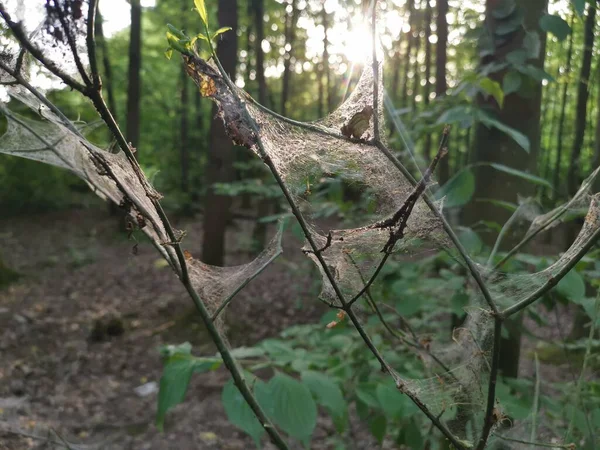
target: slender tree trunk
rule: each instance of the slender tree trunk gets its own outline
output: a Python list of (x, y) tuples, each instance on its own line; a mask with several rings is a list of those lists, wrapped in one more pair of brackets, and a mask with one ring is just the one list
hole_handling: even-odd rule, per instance
[[(425, 79), (424, 92), (424, 101), (425, 109), (429, 108), (430, 101), (429, 97), (431, 92), (431, 85), (430, 81), (431, 75), (431, 66), (432, 46), (430, 41), (431, 33), (432, 9), (431, 4), (431, 0), (425, 0), (425, 71), (424, 75)], [(425, 137), (424, 148), (424, 157), (427, 164), (431, 159), (431, 148), (432, 144), (431, 133), (427, 133)]]
[(135, 149), (138, 148), (140, 136), (140, 108), (141, 86), (141, 11), (140, 0), (131, 0), (131, 19), (129, 53), (128, 86), (126, 134), (128, 140)]
[(188, 127), (188, 77), (185, 69), (182, 65), (181, 76), (180, 111), (180, 153), (181, 175), (181, 188), (182, 192), (187, 193), (189, 192), (189, 167), (190, 163), (189, 152)]
[[(222, 266), (224, 262), (225, 240), (225, 233), (232, 201), (231, 197), (218, 195), (214, 191), (213, 184), (232, 182), (235, 174), (233, 166), (233, 145), (226, 133), (221, 119), (216, 117), (217, 107), (213, 106), (207, 173), (208, 190), (205, 209), (203, 243), (202, 253), (204, 262), (208, 264)], [(218, 42), (217, 49), (217, 54), (225, 70), (231, 78), (235, 80), (235, 73), (237, 57), (237, 37), (236, 33), (238, 26), (237, 0), (218, 0), (218, 17), (219, 27), (231, 27), (233, 31), (222, 35)]]
[[(499, 109), (493, 99), (486, 100), (481, 96), (478, 101), (481, 107), (495, 108), (499, 119), (503, 123), (519, 131), (529, 138), (530, 145), (529, 153), (525, 152), (512, 138), (496, 129), (489, 129), (481, 124), (477, 126), (474, 147), (474, 163), (497, 163), (528, 172), (535, 172), (540, 144), (540, 126), (542, 91), (542, 82), (534, 84), (528, 96), (524, 97), (516, 93), (505, 96), (503, 108)], [(503, 224), (509, 217), (509, 212), (489, 202), (482, 202), (477, 199), (494, 199), (516, 203), (519, 195), (531, 195), (534, 189), (530, 183), (497, 171), (486, 165), (476, 167), (475, 196), (464, 212), (467, 224), (483, 220)], [(529, 63), (541, 69), (544, 65), (546, 42), (546, 34), (540, 30), (539, 19), (547, 10), (548, 0), (519, 0), (514, 14), (524, 13), (524, 27), (507, 37), (507, 41), (481, 63), (505, 61), (506, 56), (515, 49), (522, 48), (525, 30), (538, 32), (541, 40), (540, 56)], [(514, 377), (518, 376), (518, 361), (520, 352), (521, 326), (522, 316), (506, 321), (505, 326), (508, 331), (508, 338), (503, 338), (501, 343), (500, 368), (505, 376)], [(494, 17), (493, 11), (503, 3), (497, 0), (488, 0), (486, 7), (486, 25), (491, 36), (502, 21)], [(492, 79), (501, 83), (507, 69), (489, 75)], [(487, 235), (483, 238), (489, 243), (493, 243), (495, 236)], [(505, 240), (505, 246), (511, 246), (511, 238)], [(502, 20), (511, 20), (514, 16), (510, 16)]]
[[(438, 99), (446, 94), (447, 88), (446, 74), (447, 56), (448, 32), (448, 25), (446, 16), (448, 13), (448, 0), (436, 0), (437, 13), (436, 22), (437, 33), (436, 56), (436, 83), (435, 87), (436, 99)], [(438, 165), (438, 176), (439, 182), (442, 186), (449, 178), (449, 163), (448, 158), (442, 158)]]
[(317, 114), (318, 118), (324, 117), (324, 103), (325, 99), (323, 82), (324, 74), (323, 68), (324, 64), (321, 63), (317, 69), (318, 91), (317, 110)]
[(246, 65), (246, 72), (245, 77), (247, 85), (246, 91), (250, 92), (251, 77), (252, 67), (253, 67), (252, 62), (252, 42), (251, 37), (253, 33), (253, 23), (251, 19), (254, 16), (253, 11), (253, 3), (251, 0), (247, 0), (247, 12), (248, 22), (246, 33), (246, 52), (247, 56)]
[[(254, 14), (256, 33), (257, 38), (255, 44), (256, 62), (257, 60), (256, 72), (259, 88), (258, 101), (265, 106), (267, 99), (267, 90), (264, 69), (264, 53), (262, 47), (262, 42), (264, 38), (264, 0), (252, 0), (254, 5)], [(267, 224), (257, 221), (254, 227), (253, 234), (253, 239), (257, 250), (261, 250), (266, 246), (267, 228)], [(270, 203), (268, 198), (258, 198), (257, 217), (259, 219), (267, 215), (270, 209)]]
[(258, 84), (258, 95), (259, 103), (267, 106), (267, 90), (264, 69), (264, 52), (262, 48), (262, 43), (264, 39), (264, 0), (252, 0), (254, 12), (254, 24), (256, 31), (255, 45), (256, 63), (256, 76)]
[[(597, 96), (596, 111), (595, 141), (594, 151), (594, 155), (592, 161), (592, 170), (594, 170), (600, 166), (600, 91)], [(593, 192), (600, 192), (600, 176), (597, 177), (593, 186)], [(597, 64), (596, 76), (600, 81), (600, 60)]]
[(415, 33), (414, 24), (414, 0), (408, 0), (407, 6), (409, 11), (409, 18), (408, 18), (410, 29), (407, 34), (407, 46), (404, 63), (404, 69), (401, 98), (401, 106), (406, 108), (407, 104), (408, 98), (409, 75), (411, 66), (410, 62), (414, 40), (414, 31)]
[(587, 11), (587, 15), (584, 28), (584, 49), (581, 70), (579, 78), (576, 112), (575, 136), (571, 153), (570, 163), (567, 178), (567, 186), (569, 195), (573, 195), (578, 189), (579, 185), (581, 150), (584, 142), (587, 111), (587, 105), (589, 94), (589, 88), (588, 84), (590, 79), (592, 56), (594, 41), (594, 33), (596, 13), (597, 8), (596, 3), (593, 1), (588, 4)]
[(114, 85), (112, 73), (112, 67), (110, 63), (110, 59), (103, 31), (103, 17), (98, 9), (95, 24), (95, 33), (97, 46), (102, 54), (102, 61), (104, 74), (103, 81), (103, 88), (107, 93), (108, 105), (114, 118), (117, 122), (117, 108), (114, 93)]
[(327, 104), (327, 112), (331, 112), (334, 108), (333, 97), (331, 91), (331, 73), (329, 63), (329, 40), (328, 36), (329, 30), (329, 15), (326, 11), (323, 3), (322, 16), (322, 22), (324, 29), (324, 39), (323, 62), (323, 69), (325, 80), (325, 93)]
[(284, 67), (282, 83), (281, 109), (281, 114), (285, 116), (287, 112), (287, 103), (291, 94), (290, 89), (290, 84), (292, 72), (291, 69), (291, 61), (294, 55), (295, 37), (295, 32), (300, 11), (296, 8), (296, 0), (292, 0), (291, 3), (292, 10), (291, 14), (286, 15), (285, 22), (286, 51), (284, 57)]
[(194, 107), (195, 139), (196, 145), (193, 147), (197, 150), (193, 154), (193, 159), (196, 170), (192, 174), (192, 182), (193, 188), (191, 191), (191, 200), (194, 205), (198, 204), (200, 197), (200, 192), (204, 187), (204, 181), (206, 152), (204, 126), (204, 111), (202, 107), (202, 97), (198, 89), (194, 89), (195, 93), (194, 100)]
[(565, 81), (562, 87), (561, 102), (561, 109), (559, 118), (557, 138), (556, 157), (554, 166), (553, 187), (553, 203), (557, 202), (560, 190), (560, 170), (564, 138), (564, 127), (565, 123), (567, 98), (569, 84), (569, 76), (571, 71), (574, 37), (574, 15), (573, 13), (570, 21), (571, 29), (573, 30), (569, 38), (567, 56), (564, 77), (565, 77)]
[[(415, 25), (416, 33), (414, 36), (414, 52), (413, 77), (412, 102), (412, 108), (413, 114), (416, 114), (417, 108), (417, 98), (418, 94), (420, 85), (420, 74), (421, 66), (419, 62), (419, 55), (421, 44), (421, 40), (420, 33), (422, 26), (421, 14), (417, 14), (418, 20), (415, 20)], [(420, 10), (422, 5), (420, 0), (417, 4), (418, 8), (416, 9)]]

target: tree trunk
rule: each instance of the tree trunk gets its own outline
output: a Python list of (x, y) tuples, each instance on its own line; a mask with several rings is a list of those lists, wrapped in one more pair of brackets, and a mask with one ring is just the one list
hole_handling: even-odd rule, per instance
[(252, 0), (254, 12), (254, 25), (256, 29), (255, 47), (256, 61), (256, 76), (258, 84), (258, 97), (259, 103), (266, 106), (267, 95), (266, 97), (267, 90), (264, 69), (264, 52), (262, 48), (262, 43), (264, 39), (264, 0)]
[(562, 156), (564, 133), (564, 127), (566, 115), (566, 110), (567, 96), (569, 84), (569, 77), (571, 70), (574, 36), (574, 14), (573, 14), (570, 21), (572, 31), (569, 37), (568, 49), (564, 76), (565, 80), (562, 90), (561, 99), (561, 107), (558, 126), (557, 141), (557, 150), (554, 168), (553, 185), (554, 191), (552, 199), (555, 204), (558, 199), (560, 188), (560, 169)]
[(294, 53), (295, 39), (295, 31), (300, 12), (296, 7), (296, 0), (292, 0), (291, 3), (292, 10), (291, 14), (287, 14), (285, 20), (285, 29), (286, 51), (284, 58), (284, 67), (282, 85), (281, 108), (280, 107), (281, 114), (285, 116), (287, 112), (287, 103), (291, 94), (290, 89), (290, 84), (292, 72), (291, 69), (291, 62)]
[[(412, 103), (411, 101), (413, 114), (416, 114), (417, 108), (417, 98), (419, 90), (420, 82), (420, 71), (421, 67), (419, 61), (419, 55), (421, 44), (421, 40), (420, 33), (422, 26), (421, 14), (417, 15), (418, 20), (415, 20), (416, 35), (414, 36), (415, 58), (413, 66), (413, 76)], [(422, 5), (420, 0), (417, 5), (420, 11)]]
[[(255, 44), (256, 62), (257, 60), (256, 70), (256, 74), (259, 87), (258, 99), (261, 104), (265, 105), (267, 98), (267, 92), (264, 69), (264, 53), (262, 47), (262, 41), (264, 38), (264, 0), (252, 0), (254, 5), (254, 14), (256, 33), (257, 38)], [(258, 252), (265, 247), (267, 234), (267, 224), (257, 221), (254, 227), (253, 234), (253, 239), (255, 248)], [(267, 215), (270, 208), (269, 198), (258, 198), (258, 205), (256, 209), (258, 219)]]
[(414, 0), (408, 0), (407, 6), (409, 11), (409, 16), (408, 21), (410, 29), (407, 34), (407, 46), (404, 64), (404, 74), (402, 86), (401, 103), (402, 108), (407, 106), (408, 96), (409, 74), (411, 65), (410, 64), (410, 60), (412, 52), (413, 43), (414, 39), (413, 35), (415, 30), (414, 29)]
[(108, 105), (116, 122), (117, 120), (117, 108), (114, 93), (114, 85), (112, 73), (112, 68), (110, 61), (108, 50), (103, 32), (103, 17), (98, 9), (95, 24), (95, 33), (97, 46), (102, 54), (102, 61), (104, 73), (103, 82), (103, 88), (107, 93)]
[[(600, 91), (597, 97), (596, 111), (597, 115), (596, 117), (595, 138), (595, 145), (594, 154), (592, 162), (592, 170), (594, 170), (600, 166)], [(593, 187), (593, 192), (600, 192), (600, 176), (596, 178)], [(600, 79), (600, 61), (597, 65), (597, 69), (596, 76), (599, 81)]]
[[(431, 60), (432, 48), (430, 40), (431, 34), (432, 9), (431, 4), (431, 0), (425, 0), (426, 5), (425, 6), (425, 70), (424, 101), (425, 109), (427, 109), (430, 103), (429, 97), (431, 92), (431, 85), (430, 81), (431, 75)], [(431, 148), (432, 144), (431, 133), (426, 133), (423, 152), (426, 164), (428, 164), (431, 159)]]
[[(531, 80), (532, 85), (526, 98), (516, 93), (505, 96), (503, 108), (500, 110), (494, 100), (479, 98), (480, 107), (495, 108), (500, 121), (524, 134), (530, 141), (530, 150), (527, 154), (514, 140), (504, 133), (494, 128), (489, 129), (481, 124), (477, 126), (474, 145), (474, 163), (498, 163), (526, 172), (535, 172), (540, 144), (540, 127), (542, 88), (541, 82)], [(502, 224), (509, 218), (510, 212), (487, 201), (478, 201), (478, 199), (492, 199), (514, 203), (518, 202), (518, 195), (531, 195), (534, 189), (531, 184), (516, 177), (501, 173), (486, 165), (475, 168), (476, 181), (474, 198), (464, 211), (467, 224), (482, 220)], [(547, 9), (548, 0), (519, 0), (516, 7), (524, 9), (524, 26), (509, 36), (503, 36), (506, 40), (501, 47), (497, 45), (495, 53), (481, 62), (504, 62), (507, 54), (518, 48), (522, 48), (526, 30), (539, 32), (541, 44), (539, 57), (529, 62), (542, 70), (544, 64), (546, 41), (546, 34), (541, 32), (538, 22)], [(520, 317), (505, 323), (510, 337), (501, 341), (501, 371), (505, 376), (514, 377), (518, 376), (518, 360), (520, 352)], [(502, 22), (494, 18), (493, 11), (502, 3), (497, 0), (488, 0), (486, 6), (486, 26), (490, 34), (494, 36), (494, 31)], [(501, 84), (507, 68), (499, 72), (491, 74), (490, 77)], [(495, 236), (485, 235), (484, 239), (489, 244), (493, 243)], [(511, 239), (505, 239), (505, 246), (511, 245)], [(514, 16), (509, 16), (506, 20), (510, 20)], [(520, 14), (518, 10), (512, 14)]]
[(331, 112), (334, 108), (334, 104), (332, 95), (331, 90), (331, 76), (329, 62), (329, 42), (328, 38), (329, 28), (329, 15), (326, 11), (323, 2), (322, 17), (322, 22), (324, 29), (324, 39), (323, 62), (323, 69), (325, 80), (324, 95), (325, 93), (327, 108), (327, 112)]
[(595, 2), (593, 1), (588, 4), (587, 11), (587, 15), (584, 28), (584, 47), (582, 63), (579, 79), (577, 99), (576, 113), (575, 136), (572, 148), (567, 180), (568, 195), (574, 195), (578, 189), (580, 182), (580, 164), (581, 150), (584, 142), (587, 110), (587, 105), (589, 94), (589, 88), (588, 83), (590, 78), (593, 46), (594, 44), (594, 34), (596, 11), (597, 7)]
[(187, 193), (189, 192), (189, 167), (190, 163), (189, 152), (188, 129), (188, 85), (187, 81), (188, 77), (184, 66), (182, 64), (181, 72), (180, 113), (180, 153), (181, 175), (181, 188), (182, 192)]
[[(446, 74), (447, 56), (448, 32), (448, 25), (446, 16), (448, 13), (448, 0), (436, 0), (437, 15), (436, 20), (437, 36), (438, 40), (436, 46), (436, 83), (435, 87), (436, 99), (440, 98), (446, 94), (447, 88)], [(448, 158), (442, 158), (438, 165), (438, 178), (441, 186), (449, 180), (449, 163)]]
[(141, 9), (140, 0), (131, 0), (131, 21), (130, 32), (129, 55), (128, 83), (126, 135), (128, 140), (135, 149), (138, 148), (140, 136), (140, 107), (141, 85)]
[[(229, 219), (232, 197), (217, 195), (214, 191), (213, 184), (218, 183), (225, 183), (233, 181), (234, 177), (233, 158), (233, 145), (226, 133), (221, 119), (215, 117), (218, 111), (215, 104), (213, 108), (207, 169), (207, 193), (205, 211), (202, 255), (204, 262), (208, 264), (222, 266), (224, 262), (225, 238), (226, 227)], [(224, 69), (232, 79), (235, 79), (235, 74), (237, 55), (237, 37), (236, 33), (238, 25), (237, 0), (219, 0), (218, 7), (218, 17), (219, 27), (231, 27), (234, 31), (223, 34), (217, 44), (217, 54)]]

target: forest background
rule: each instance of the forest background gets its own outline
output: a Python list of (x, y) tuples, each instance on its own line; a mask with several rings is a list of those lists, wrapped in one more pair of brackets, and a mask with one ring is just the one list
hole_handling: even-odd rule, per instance
[[(380, 30), (384, 67), (386, 134), (390, 145), (418, 177), (434, 156), (445, 124), (452, 125), (447, 154), (437, 169), (438, 197), (445, 196), (446, 214), (475, 259), (502, 259), (536, 216), (568, 201), (600, 163), (600, 57), (597, 3), (593, 1), (476, 1), (411, 0), (386, 3)], [(178, 58), (167, 59), (166, 23), (191, 31), (200, 27), (190, 2), (169, 0), (142, 2), (134, 0), (130, 3), (102, 1), (96, 28), (105, 96), (145, 172), (157, 190), (165, 195), (164, 205), (183, 225), (200, 228), (203, 238), (196, 248), (205, 263), (220, 266), (244, 262), (264, 248), (277, 219), (289, 215), (276, 187), (262, 163), (226, 138), (214, 107), (193, 84)], [(313, 1), (220, 0), (207, 5), (212, 22), (233, 30), (218, 37), (218, 56), (236, 84), (275, 112), (302, 121), (315, 120), (333, 111), (354, 89), (371, 47), (370, 30), (362, 15), (368, 5), (333, 0)], [(510, 418), (528, 420), (543, 412), (565, 429), (552, 435), (549, 423), (538, 435), (548, 442), (560, 435), (562, 444), (578, 439), (583, 448), (595, 448), (593, 430), (600, 427), (596, 322), (599, 267), (597, 247), (536, 307), (505, 328), (502, 355), (503, 393), (514, 409)], [(19, 158), (2, 156), (0, 163), (0, 207), (2, 211), (0, 278), (0, 302), (7, 327), (19, 317), (32, 326), (27, 310), (41, 306), (47, 279), (59, 269), (76, 279), (78, 271), (100, 272), (106, 264), (99, 241), (124, 224), (88, 192), (86, 185), (68, 173)], [(401, 270), (393, 265), (378, 288), (391, 297), (399, 291), (427, 301), (395, 309), (420, 324), (446, 315), (459, 325), (467, 299), (458, 287), (450, 298), (440, 296), (440, 279), (460, 284), (460, 270), (434, 257), (415, 257)], [(362, 394), (344, 395), (345, 403), (356, 407), (358, 433), (367, 429), (375, 440), (419, 449), (438, 445), (407, 412), (392, 411), (378, 396), (373, 380), (363, 379)], [(295, 286), (284, 301), (274, 293), (267, 297), (288, 306), (274, 309), (264, 306), (263, 314), (284, 314), (264, 320), (270, 327), (235, 342), (250, 346), (283, 330), (300, 321), (324, 330), (333, 313), (315, 305), (318, 285)], [(368, 193), (357, 191), (335, 177), (323, 183), (307, 180), (306, 190), (318, 201), (315, 214), (324, 226), (350, 223), (370, 209)], [(573, 242), (587, 208), (574, 208), (566, 221), (521, 250), (507, 271), (529, 271), (547, 266)], [(30, 80), (70, 117), (91, 125), (98, 119), (95, 109), (33, 65)], [(87, 341), (117, 345), (106, 324), (115, 325), (118, 337), (133, 330), (131, 322), (116, 303), (85, 318), (80, 334)], [(70, 230), (74, 222), (114, 224), (56, 247), (32, 247), (28, 242), (57, 224)], [(43, 18), (43, 9), (35, 2), (5, 2), (32, 31)], [(293, 257), (278, 265), (274, 283), (311, 273), (313, 269)], [(186, 340), (199, 344), (196, 326), (177, 336), (159, 331), (147, 345), (178, 344)], [(335, 422), (316, 439), (322, 445), (346, 445), (348, 430)], [(19, 379), (19, 359), (29, 359), (8, 344), (3, 348), (15, 361), (3, 377)], [(581, 376), (577, 404), (566, 405), (566, 385)], [(540, 407), (539, 376), (534, 361), (550, 368)], [(102, 127), (92, 133), (94, 142), (107, 147), (113, 145)], [(17, 383), (2, 394), (22, 398), (24, 389)], [(22, 304), (17, 302), (29, 288), (40, 295)], [(180, 314), (168, 312), (166, 323), (180, 324)], [(433, 327), (425, 334), (450, 333), (450, 328)], [(289, 225), (289, 239), (299, 238), (297, 226)], [(31, 229), (20, 224), (40, 221), (45, 225)], [(196, 435), (191, 441), (210, 441), (213, 437)], [(138, 244), (116, 241), (122, 250)], [(85, 302), (96, 304), (100, 298), (85, 295)], [(162, 325), (150, 321), (143, 326), (151, 330)], [(497, 242), (498, 233), (509, 230), (507, 238)], [(360, 408), (381, 412), (374, 418)], [(600, 191), (599, 176), (590, 191)], [(6, 343), (18, 338), (6, 331)]]

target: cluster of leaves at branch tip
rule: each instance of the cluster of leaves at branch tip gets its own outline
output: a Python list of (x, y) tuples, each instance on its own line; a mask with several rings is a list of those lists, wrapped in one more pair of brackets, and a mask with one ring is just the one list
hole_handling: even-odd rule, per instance
[(195, 9), (199, 15), (203, 25), (204, 31), (192, 36), (188, 36), (185, 32), (170, 24), (167, 25), (168, 29), (166, 35), (169, 47), (164, 53), (168, 60), (172, 58), (173, 49), (185, 55), (189, 55), (198, 54), (198, 50), (196, 44), (198, 40), (206, 41), (209, 45), (211, 55), (214, 54), (214, 46), (213, 41), (220, 35), (233, 29), (230, 27), (223, 27), (219, 29), (211, 35), (208, 23), (208, 16), (204, 0), (194, 0)]

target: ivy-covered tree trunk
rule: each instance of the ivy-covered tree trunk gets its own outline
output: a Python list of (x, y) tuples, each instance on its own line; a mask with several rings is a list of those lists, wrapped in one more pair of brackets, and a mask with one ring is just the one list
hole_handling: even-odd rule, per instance
[(140, 0), (131, 0), (131, 21), (129, 51), (128, 85), (127, 96), (127, 113), (126, 132), (127, 138), (133, 147), (137, 149), (139, 145), (140, 133), (140, 109), (141, 87), (141, 9)]
[(568, 195), (574, 195), (578, 189), (580, 182), (580, 167), (581, 151), (583, 146), (585, 134), (587, 110), (587, 106), (589, 95), (589, 85), (594, 42), (594, 31), (596, 23), (596, 13), (597, 7), (596, 2), (593, 0), (587, 4), (587, 14), (584, 29), (584, 50), (582, 56), (582, 64), (578, 84), (577, 102), (576, 111), (575, 135), (571, 154), (567, 180)]
[[(217, 117), (217, 106), (213, 106), (207, 169), (207, 192), (205, 210), (202, 255), (204, 263), (213, 265), (222, 266), (224, 262), (225, 240), (225, 233), (229, 219), (232, 200), (230, 196), (217, 195), (214, 190), (214, 184), (231, 182), (234, 178), (233, 155), (234, 151), (231, 139), (227, 136), (221, 119)], [(235, 75), (237, 56), (237, 37), (236, 33), (238, 25), (237, 0), (219, 0), (218, 7), (218, 15), (219, 27), (231, 27), (232, 31), (220, 36), (217, 47), (217, 54), (225, 70), (231, 78), (235, 80)]]
[[(446, 74), (447, 56), (448, 34), (448, 23), (446, 17), (448, 13), (448, 0), (436, 0), (437, 13), (436, 22), (437, 35), (436, 54), (436, 83), (435, 87), (436, 99), (446, 94), (447, 88)], [(438, 168), (438, 176), (439, 182), (442, 186), (449, 178), (449, 162), (448, 158), (442, 158), (439, 163)]]
[[(506, 95), (502, 109), (491, 96), (487, 99), (479, 97), (479, 107), (495, 115), (500, 122), (520, 132), (528, 138), (530, 147), (528, 153), (507, 134), (495, 128), (488, 128), (482, 124), (477, 125), (473, 152), (474, 164), (497, 163), (527, 172), (536, 172), (540, 143), (540, 126), (542, 91), (542, 80), (521, 76), (521, 91)], [(488, 0), (486, 6), (486, 34), (494, 37), (493, 51), (482, 58), (482, 65), (494, 62), (504, 62), (509, 53), (518, 49), (527, 49), (524, 42), (528, 33), (537, 33), (540, 44), (538, 49), (530, 49), (529, 59), (524, 63), (543, 70), (545, 56), (546, 36), (539, 26), (539, 18), (546, 12), (548, 0), (517, 0), (517, 9), (510, 15), (499, 20), (493, 12), (502, 7), (506, 0)], [(517, 204), (519, 194), (526, 196), (534, 193), (534, 185), (519, 178), (499, 172), (488, 165), (480, 165), (475, 168), (475, 196), (465, 210), (464, 216), (468, 225), (480, 221), (494, 222), (503, 225), (509, 217), (511, 212), (490, 202), (489, 198)], [(501, 342), (500, 369), (505, 376), (514, 377), (518, 376), (518, 363), (520, 352), (521, 328), (521, 316), (505, 323), (509, 336)], [(502, 85), (503, 79), (511, 68), (490, 74), (490, 78)], [(496, 33), (497, 26), (513, 23), (513, 28), (508, 35), (504, 29), (502, 33)], [(514, 16), (524, 12), (524, 22), (515, 24)], [(488, 234), (483, 237), (490, 245), (495, 239), (496, 235)], [(510, 246), (512, 241), (506, 238), (505, 245)]]

